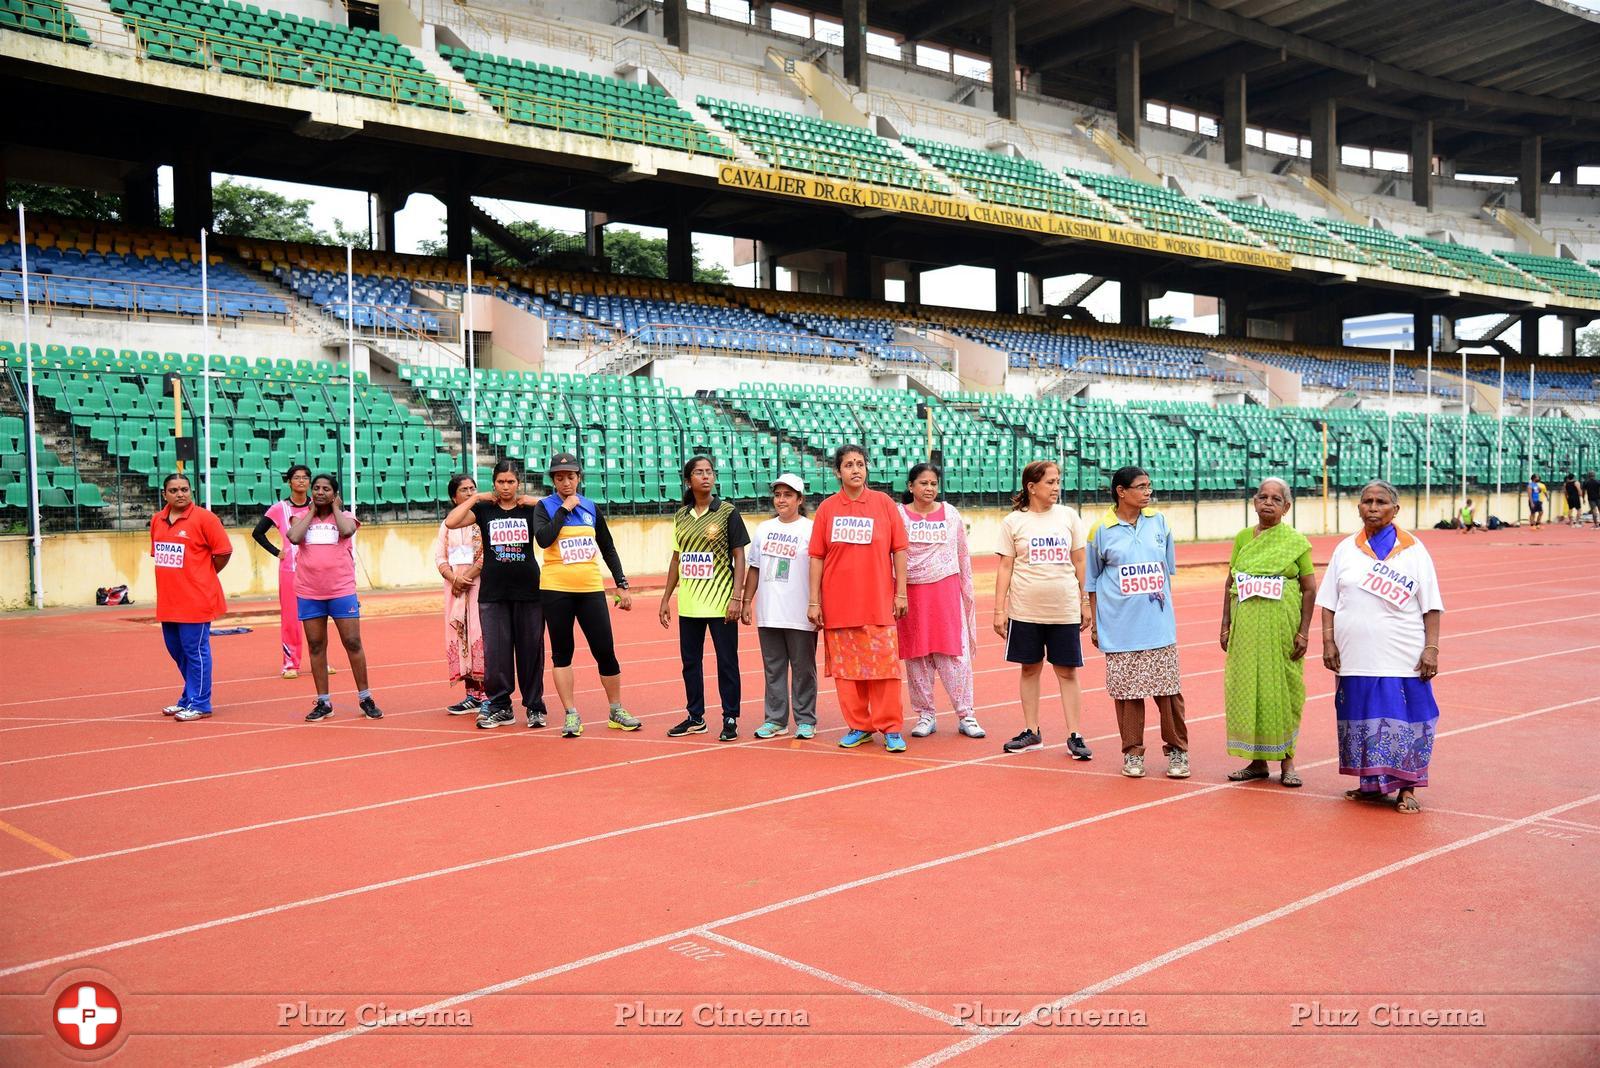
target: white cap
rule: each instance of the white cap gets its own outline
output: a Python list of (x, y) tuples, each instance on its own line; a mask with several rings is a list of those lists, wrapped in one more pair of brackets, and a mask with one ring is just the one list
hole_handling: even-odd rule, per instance
[(804, 481), (796, 474), (786, 472), (778, 476), (773, 483), (773, 487), (780, 485), (787, 486), (803, 497), (806, 492)]

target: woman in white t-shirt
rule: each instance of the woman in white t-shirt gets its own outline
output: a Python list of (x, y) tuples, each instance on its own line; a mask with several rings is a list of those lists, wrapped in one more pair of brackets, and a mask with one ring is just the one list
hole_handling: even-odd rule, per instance
[(758, 525), (746, 553), (747, 564), (742, 619), (746, 627), (756, 623), (765, 671), (765, 720), (753, 733), (758, 740), (787, 735), (791, 710), (796, 722), (796, 736), (805, 740), (815, 736), (817, 679), (816, 672), (817, 629), (808, 619), (810, 567), (809, 545), (813, 523), (805, 514), (804, 482), (797, 474), (782, 473), (772, 486), (774, 517)]
[(1080, 633), (1092, 626), (1093, 619), (1084, 585), (1086, 528), (1076, 510), (1060, 504), (1060, 469), (1053, 461), (1033, 461), (1022, 470), (1020, 491), (1013, 496), (1013, 510), (1002, 521), (997, 550), (1001, 559), (996, 581), (994, 629), (1006, 642), (1006, 660), (1021, 665), (1020, 693), (1025, 729), (1002, 746), (1006, 753), (1023, 752), (1043, 747), (1038, 711), (1043, 661), (1048, 659), (1057, 677), (1068, 736), (1067, 749), (1075, 759), (1088, 760), (1093, 755), (1079, 732), (1081, 693), (1076, 671), (1083, 663)]
[(1358, 505), (1364, 529), (1338, 544), (1329, 562), (1316, 602), (1322, 609), (1323, 662), (1338, 678), (1336, 707), (1341, 773), (1359, 777), (1360, 787), (1345, 794), (1351, 800), (1385, 802), (1393, 792), (1398, 812), (1419, 812), (1414, 789), (1428, 785), (1428, 771), (1439, 712), (1430, 684), (1438, 669), (1438, 645), (1443, 604), (1432, 559), (1420, 540), (1394, 523), (1400, 505), (1396, 488), (1378, 479), (1364, 487)]

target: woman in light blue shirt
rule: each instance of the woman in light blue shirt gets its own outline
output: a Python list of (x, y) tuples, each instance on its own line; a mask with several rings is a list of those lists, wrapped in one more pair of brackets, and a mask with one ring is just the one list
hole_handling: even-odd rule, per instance
[(1149, 475), (1142, 468), (1129, 466), (1116, 471), (1111, 482), (1113, 505), (1090, 530), (1086, 553), (1086, 582), (1093, 612), (1095, 644), (1106, 656), (1107, 693), (1114, 700), (1124, 756), (1124, 776), (1144, 777), (1145, 697), (1153, 697), (1160, 713), (1162, 738), (1169, 778), (1186, 778), (1190, 775), (1183, 696), (1181, 692), (1171, 580), (1175, 573), (1175, 554), (1172, 535), (1164, 517), (1149, 506), (1153, 491)]

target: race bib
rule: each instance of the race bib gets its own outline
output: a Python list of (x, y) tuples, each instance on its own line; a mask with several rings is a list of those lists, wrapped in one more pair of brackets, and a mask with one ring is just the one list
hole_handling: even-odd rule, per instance
[(1165, 592), (1167, 577), (1164, 564), (1156, 562), (1119, 565), (1116, 570), (1119, 592), (1125, 596), (1144, 594), (1158, 594)]
[(1415, 594), (1417, 580), (1383, 561), (1374, 561), (1361, 580), (1359, 587), (1399, 608), (1404, 607)]
[(907, 522), (908, 539), (910, 543), (921, 544), (941, 544), (947, 539), (947, 527), (945, 521), (935, 521), (923, 519), (912, 519)]
[(1282, 599), (1284, 587), (1284, 576), (1261, 576), (1235, 573), (1235, 588), (1239, 602), (1254, 598), (1259, 598), (1276, 601)]
[(1028, 562), (1037, 565), (1063, 565), (1071, 563), (1071, 547), (1070, 538), (1059, 535), (1031, 536), (1028, 540)]
[(472, 565), (474, 558), (474, 548), (470, 545), (460, 545), (451, 547), (448, 552), (448, 563), (453, 566), (461, 566)]
[(680, 556), (680, 578), (686, 580), (710, 580), (714, 575), (715, 567), (713, 554), (709, 552), (682, 552)]
[(182, 568), (185, 562), (186, 546), (183, 542), (155, 542), (154, 547), (154, 559), (156, 568)]
[(528, 524), (526, 518), (505, 518), (503, 519), (492, 519), (488, 521), (489, 538), (491, 546), (523, 546), (529, 542)]
[(791, 535), (775, 533), (769, 533), (763, 540), (760, 551), (763, 558), (770, 558), (786, 560), (793, 560), (799, 556), (800, 542), (798, 538)]
[(872, 542), (875, 519), (856, 516), (836, 516), (833, 520), (831, 540), (836, 543), (866, 545)]
[(337, 544), (340, 539), (337, 525), (324, 523), (310, 525), (306, 532), (304, 540), (306, 544), (315, 545), (328, 545)]
[(585, 535), (561, 538), (558, 543), (562, 564), (576, 564), (585, 563), (595, 559), (598, 553), (596, 539), (592, 536)]

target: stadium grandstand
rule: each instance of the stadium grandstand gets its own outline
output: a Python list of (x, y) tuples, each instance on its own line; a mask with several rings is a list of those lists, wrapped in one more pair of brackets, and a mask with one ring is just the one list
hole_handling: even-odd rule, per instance
[[(1600, 384), (1578, 332), (1600, 314), (1600, 196), (1579, 170), (1600, 165), (1600, 22), (1580, 8), (1537, 0), (1467, 5), (1425, 0), (1380, 23), (1354, 1), (1276, 0), (1242, 9), (1210, 3), (867, 0), (837, 4), (469, 0), (280, 0), (26, 0), (0, 5), (5, 92), (41, 106), (15, 109), (4, 143), (7, 182), (91, 189), (119, 198), (115, 220), (10, 212), (0, 223), (0, 520), (25, 530), (35, 515), (47, 531), (141, 528), (184, 438), (199, 438), (201, 494), (227, 521), (248, 525), (279, 493), (277, 473), (293, 461), (355, 473), (354, 502), (385, 523), (436, 522), (448, 475), (508, 456), (537, 470), (555, 450), (581, 456), (590, 494), (620, 514), (657, 515), (676, 502), (684, 456), (714, 452), (728, 496), (755, 500), (786, 469), (828, 487), (827, 454), (846, 440), (868, 446), (874, 483), (891, 485), (930, 450), (946, 462), (951, 496), (973, 507), (1001, 506), (1029, 458), (1061, 457), (1068, 494), (1093, 502), (1117, 466), (1146, 465), (1168, 502), (1201, 505), (1234, 501), (1262, 474), (1283, 474), (1302, 494), (1346, 494), (1379, 474), (1438, 503), (1600, 463)], [(372, 247), (353, 251), (213, 230), (217, 173), (362, 190), (376, 198)], [(583, 251), (544, 256), (479, 203), (497, 199), (584, 211)], [(666, 278), (611, 273), (604, 242), (609, 224), (662, 228), (668, 237)], [(1344, 320), (1381, 313), (1410, 315), (1418, 348), (1392, 353), (1340, 346)], [(732, 236), (755, 285), (694, 283), (693, 234)], [(956, 264), (991, 269), (994, 289), (962, 308), (922, 300), (923, 274)], [(442, 255), (401, 251), (395, 216), (421, 194), (445, 205)], [(1151, 302), (1186, 294), (1218, 324), (1205, 334), (1157, 326)], [(467, 264), (474, 237), (499, 248), (494, 266)], [(171, 168), (171, 218), (158, 205), (159, 169)]]

